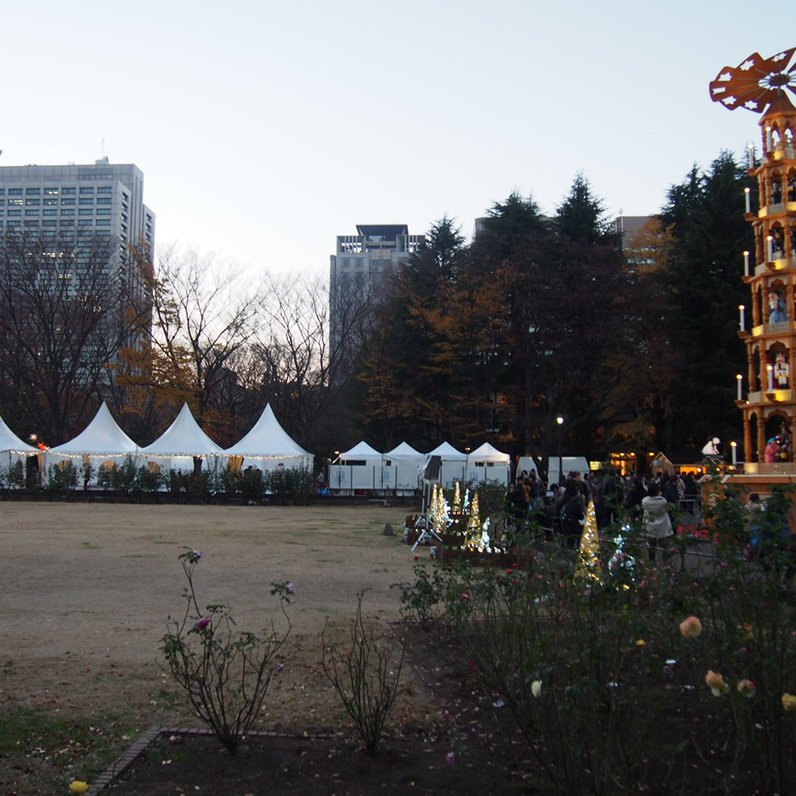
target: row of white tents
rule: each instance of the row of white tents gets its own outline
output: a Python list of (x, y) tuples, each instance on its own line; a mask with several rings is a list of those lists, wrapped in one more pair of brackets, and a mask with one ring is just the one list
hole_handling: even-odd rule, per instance
[(381, 491), (410, 492), (422, 487), (424, 478), (437, 481), (447, 488), (452, 488), (457, 481), (479, 484), (494, 482), (507, 486), (510, 481), (510, 456), (485, 443), (471, 452), (461, 452), (446, 441), (428, 453), (420, 453), (405, 442), (383, 454), (363, 441), (341, 455), (329, 468), (329, 489), (343, 493), (372, 490)]
[(224, 450), (204, 433), (191, 413), (189, 406), (185, 404), (170, 427), (150, 445), (140, 447), (118, 426), (104, 402), (84, 431), (66, 443), (42, 451), (17, 438), (0, 417), (0, 461), (5, 467), (32, 454), (43, 456), (45, 467), (69, 460), (89, 460), (94, 470), (93, 482), (102, 465), (117, 464), (127, 456), (155, 465), (164, 472), (170, 470), (193, 471), (195, 456), (210, 460), (240, 456), (242, 468), (255, 467), (265, 471), (283, 467), (313, 468), (313, 456), (291, 439), (278, 422), (271, 408), (268, 404), (255, 426), (236, 444)]
[[(170, 470), (193, 471), (195, 456), (212, 462), (236, 456), (241, 468), (255, 467), (264, 471), (294, 467), (313, 469), (313, 456), (298, 445), (282, 428), (268, 404), (255, 426), (235, 445), (223, 450), (200, 428), (186, 403), (168, 429), (150, 445), (140, 447), (116, 423), (104, 402), (86, 429), (66, 443), (42, 451), (18, 438), (0, 417), (0, 465), (7, 466), (34, 454), (43, 459), (44, 467), (70, 460), (91, 461), (94, 482), (101, 467), (119, 463), (128, 456), (166, 472)], [(424, 479), (437, 481), (449, 488), (457, 481), (481, 484), (493, 481), (507, 486), (510, 479), (510, 457), (486, 443), (472, 452), (461, 452), (446, 442), (427, 453), (421, 453), (405, 442), (388, 452), (381, 453), (363, 441), (341, 455), (328, 468), (328, 486), (332, 491), (347, 494), (363, 491), (411, 492), (422, 487)]]

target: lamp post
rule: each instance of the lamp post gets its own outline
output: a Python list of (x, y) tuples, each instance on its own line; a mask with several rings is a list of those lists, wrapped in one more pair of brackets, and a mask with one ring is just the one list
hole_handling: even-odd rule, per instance
[(562, 448), (562, 428), (564, 421), (564, 417), (560, 415), (556, 417), (556, 422), (558, 426), (558, 447), (559, 469), (559, 473), (558, 482), (559, 484), (563, 483), (563, 471)]

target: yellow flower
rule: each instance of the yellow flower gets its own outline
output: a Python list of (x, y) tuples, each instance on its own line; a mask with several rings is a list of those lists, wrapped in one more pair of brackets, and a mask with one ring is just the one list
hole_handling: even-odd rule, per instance
[(709, 669), (705, 677), (705, 682), (710, 689), (714, 696), (719, 696), (728, 692), (729, 688), (724, 680), (723, 676)]
[(695, 616), (691, 616), (682, 621), (679, 626), (681, 635), (685, 638), (689, 639), (698, 637), (702, 633), (703, 627), (700, 619)]
[(785, 693), (782, 696), (782, 701), (783, 709), (788, 712), (796, 712), (796, 695)]
[(69, 789), (71, 794), (85, 794), (89, 789), (89, 785), (87, 782), (79, 780), (74, 780), (70, 785)]
[(636, 647), (641, 648), (647, 645), (644, 639), (638, 639), (635, 643)]

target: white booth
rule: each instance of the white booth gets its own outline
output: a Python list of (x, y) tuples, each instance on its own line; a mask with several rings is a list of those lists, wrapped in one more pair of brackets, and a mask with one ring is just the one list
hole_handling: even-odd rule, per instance
[(352, 493), (358, 490), (379, 490), (384, 488), (383, 456), (363, 440), (348, 451), (341, 453), (336, 461), (329, 466), (329, 475), (328, 486), (332, 491), (340, 493)]
[(490, 482), (499, 484), (508, 487), (510, 480), (511, 458), (509, 454), (501, 452), (487, 442), (470, 453), (467, 459), (466, 481), (476, 486)]

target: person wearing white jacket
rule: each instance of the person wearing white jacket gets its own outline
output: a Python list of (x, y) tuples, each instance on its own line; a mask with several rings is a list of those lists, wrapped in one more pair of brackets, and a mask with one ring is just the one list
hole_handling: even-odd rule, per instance
[(657, 483), (653, 482), (649, 487), (647, 496), (642, 499), (641, 504), (643, 515), (643, 535), (648, 539), (649, 549), (649, 560), (655, 562), (656, 548), (661, 547), (661, 553), (665, 556), (666, 540), (673, 535), (673, 528), (669, 513), (670, 505), (660, 493), (660, 489)]

